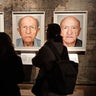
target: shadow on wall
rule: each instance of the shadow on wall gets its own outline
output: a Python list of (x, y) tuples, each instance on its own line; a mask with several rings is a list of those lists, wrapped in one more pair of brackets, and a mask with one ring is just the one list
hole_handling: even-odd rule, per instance
[(24, 83), (33, 83), (34, 79), (35, 70), (31, 70), (33, 69), (33, 66), (31, 65), (24, 65), (24, 69), (25, 77)]

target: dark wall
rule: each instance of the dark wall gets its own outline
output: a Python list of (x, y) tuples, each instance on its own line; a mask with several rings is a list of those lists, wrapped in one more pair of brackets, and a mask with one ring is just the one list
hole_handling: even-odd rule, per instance
[[(79, 70), (77, 82), (79, 84), (96, 84), (96, 52), (96, 0), (0, 0), (0, 11), (4, 11), (4, 17), (5, 23), (4, 28), (5, 32), (7, 32), (12, 38), (12, 11), (31, 11), (35, 10), (35, 11), (39, 10), (41, 11), (45, 11), (45, 30), (47, 25), (47, 24), (52, 22), (53, 15), (53, 11), (56, 10), (62, 11), (66, 10), (71, 11), (83, 11), (87, 10), (88, 12), (88, 18), (87, 35), (87, 49), (85, 53), (86, 54), (79, 54)], [(27, 69), (26, 73), (28, 71)], [(28, 68), (30, 67), (25, 67)]]

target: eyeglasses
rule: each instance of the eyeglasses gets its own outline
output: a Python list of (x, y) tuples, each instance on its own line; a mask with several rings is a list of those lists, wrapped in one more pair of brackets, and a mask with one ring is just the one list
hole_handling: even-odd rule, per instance
[(35, 30), (37, 28), (34, 26), (28, 26), (30, 27), (26, 26), (22, 26), (19, 28), (22, 28), (24, 30), (30, 29), (31, 30)]

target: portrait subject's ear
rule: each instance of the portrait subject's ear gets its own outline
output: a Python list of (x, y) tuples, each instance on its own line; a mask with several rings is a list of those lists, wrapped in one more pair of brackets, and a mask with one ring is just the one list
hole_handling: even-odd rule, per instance
[(38, 33), (40, 30), (40, 28), (38, 28)]
[(38, 36), (37, 35), (40, 30), (40, 28), (38, 28), (36, 34), (34, 35)]
[(36, 34), (37, 35), (40, 30), (40, 28), (38, 28)]
[(78, 33), (78, 37), (81, 31), (81, 27), (80, 26)]
[(21, 29), (19, 28), (17, 28), (18, 33), (19, 31), (20, 37), (21, 35), (21, 31), (20, 33)]

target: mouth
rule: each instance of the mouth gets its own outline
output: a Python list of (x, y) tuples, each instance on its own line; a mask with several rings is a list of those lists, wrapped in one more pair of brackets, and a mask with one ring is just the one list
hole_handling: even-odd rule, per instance
[(31, 36), (25, 36), (25, 38), (31, 38)]
[(73, 38), (73, 36), (66, 36), (66, 38)]

